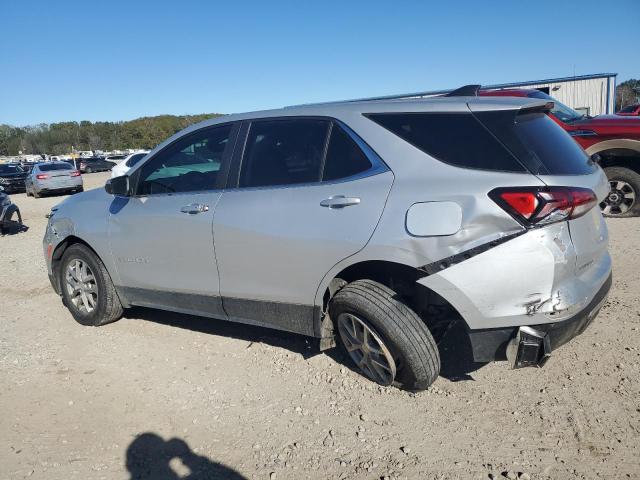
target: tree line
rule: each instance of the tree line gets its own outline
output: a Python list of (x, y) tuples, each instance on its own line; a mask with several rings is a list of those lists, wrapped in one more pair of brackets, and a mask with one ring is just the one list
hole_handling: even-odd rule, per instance
[(87, 150), (98, 150), (109, 151), (130, 148), (139, 148), (150, 149), (177, 132), (194, 123), (220, 116), (220, 114), (199, 114), (182, 116), (166, 115), (139, 118), (131, 121), (113, 122), (64, 122), (21, 127), (0, 124), (0, 155), (37, 154), (48, 154), (57, 155), (70, 153), (73, 147), (76, 151)]
[(619, 84), (616, 88), (616, 98), (615, 100), (616, 106), (615, 110), (617, 111), (624, 107), (638, 103), (638, 99), (640, 98), (640, 80), (634, 79), (629, 79)]

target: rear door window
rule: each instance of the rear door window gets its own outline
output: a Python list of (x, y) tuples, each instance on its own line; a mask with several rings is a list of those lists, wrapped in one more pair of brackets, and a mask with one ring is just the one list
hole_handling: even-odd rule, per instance
[(330, 122), (326, 120), (308, 119), (278, 119), (276, 120), (261, 120), (252, 122), (249, 131), (242, 160), (239, 187), (255, 187), (287, 185), (320, 182), (322, 163)]
[(368, 170), (373, 166), (364, 153), (351, 137), (339, 125), (334, 124), (332, 128), (327, 152), (323, 174), (323, 181), (330, 181), (349, 177)]
[(470, 113), (399, 113), (367, 114), (366, 116), (412, 145), (440, 161), (459, 167), (486, 170), (512, 172), (526, 172), (522, 164)]

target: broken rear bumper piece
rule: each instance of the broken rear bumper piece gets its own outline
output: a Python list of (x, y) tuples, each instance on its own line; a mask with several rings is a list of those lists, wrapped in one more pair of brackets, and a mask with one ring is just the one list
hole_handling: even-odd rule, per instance
[(610, 274), (606, 281), (588, 305), (570, 318), (554, 323), (516, 327), (501, 328), (469, 331), (469, 338), (475, 362), (487, 362), (497, 360), (508, 360), (513, 368), (520, 368), (530, 366), (543, 366), (552, 352), (586, 330), (598, 313), (606, 299), (612, 284), (612, 278)]

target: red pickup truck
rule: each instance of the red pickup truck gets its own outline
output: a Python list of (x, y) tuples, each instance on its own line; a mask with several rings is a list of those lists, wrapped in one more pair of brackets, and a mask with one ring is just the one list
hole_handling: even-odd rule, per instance
[(549, 115), (581, 145), (590, 156), (594, 157), (605, 171), (610, 181), (611, 189), (609, 196), (600, 205), (606, 216), (624, 217), (640, 215), (640, 116), (602, 115), (592, 117), (581, 114), (540, 91), (533, 89), (505, 89), (503, 90), (481, 90), (477, 93), (482, 96), (514, 96), (547, 99), (555, 104)]

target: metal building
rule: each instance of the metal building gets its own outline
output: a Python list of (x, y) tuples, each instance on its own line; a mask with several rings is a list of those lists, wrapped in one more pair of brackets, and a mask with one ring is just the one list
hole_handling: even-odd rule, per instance
[(593, 116), (603, 114), (613, 114), (615, 110), (615, 94), (617, 73), (600, 73), (602, 74), (585, 75), (570, 77), (493, 85), (482, 87), (493, 89), (524, 88), (538, 89), (550, 95), (559, 101), (580, 112)]

